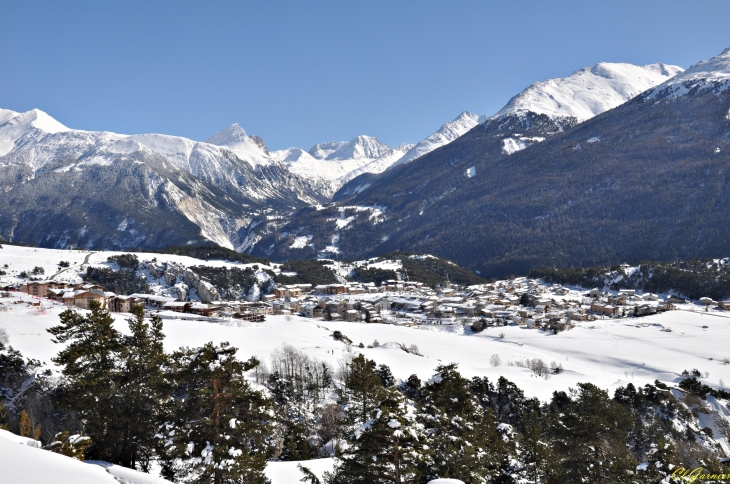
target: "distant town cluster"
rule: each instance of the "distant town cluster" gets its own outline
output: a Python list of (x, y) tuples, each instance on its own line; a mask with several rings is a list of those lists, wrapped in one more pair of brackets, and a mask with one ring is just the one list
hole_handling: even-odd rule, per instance
[[(96, 301), (111, 312), (129, 313), (134, 306), (143, 306), (149, 311), (168, 313), (169, 317), (199, 319), (203, 318), (234, 319), (256, 322), (264, 322), (266, 314), (297, 315), (309, 318), (355, 322), (407, 325), (463, 325), (477, 332), (504, 325), (518, 325), (555, 333), (571, 329), (577, 322), (632, 316), (639, 317), (675, 309), (675, 304), (688, 302), (677, 296), (660, 297), (650, 293), (643, 294), (627, 289), (612, 293), (596, 289), (582, 291), (523, 277), (483, 284), (464, 286), (451, 283), (448, 278), (434, 289), (418, 281), (387, 280), (381, 284), (352, 282), (322, 285), (302, 284), (277, 285), (270, 294), (262, 295), (260, 301), (186, 301), (170, 296), (147, 294), (119, 295), (105, 290), (102, 286), (84, 283), (76, 284), (53, 281), (31, 281), (5, 290), (18, 290), (41, 299), (46, 298), (70, 307), (88, 309), (91, 301)], [(730, 309), (730, 301), (717, 302), (704, 297), (701, 303)]]

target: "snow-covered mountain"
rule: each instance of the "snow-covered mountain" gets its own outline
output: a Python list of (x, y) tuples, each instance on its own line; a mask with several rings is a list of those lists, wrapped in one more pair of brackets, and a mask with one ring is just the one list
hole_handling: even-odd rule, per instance
[(449, 143), (467, 132), (479, 123), (480, 116), (466, 111), (464, 111), (454, 120), (441, 126), (439, 130), (417, 143), (392, 165), (394, 166), (410, 162), (430, 152), (439, 147)]
[(262, 139), (257, 135), (248, 136), (246, 132), (237, 122), (212, 136), (204, 141), (207, 143), (227, 148), (233, 152), (240, 158), (254, 164), (271, 164), (271, 159), (269, 153)]
[(465, 133), (478, 124), (480, 116), (465, 111), (452, 121), (441, 126), (439, 130), (416, 144), (405, 144), (395, 148), (382, 143), (376, 138), (365, 136), (359, 136), (348, 142), (328, 142), (315, 145), (308, 152), (296, 147), (273, 152), (272, 157), (287, 164), (291, 171), (304, 177), (309, 177), (329, 187), (324, 193), (331, 195), (351, 179), (365, 173), (378, 174), (394, 166), (409, 162), (431, 151), (452, 141)]
[(372, 160), (380, 157), (390, 152), (392, 148), (373, 137), (361, 135), (346, 143), (326, 157), (327, 160), (345, 161), (354, 160)]
[[(488, 117), (483, 117), (479, 120), (486, 125), (488, 130), (519, 131), (502, 141), (502, 153), (509, 155), (545, 140), (549, 136), (574, 126), (604, 112), (617, 107), (647, 90), (672, 78), (683, 71), (681, 67), (659, 63), (640, 66), (624, 63), (604, 63), (593, 66), (585, 67), (564, 78), (557, 78), (535, 83), (514, 97), (495, 115)], [(532, 136), (524, 132), (531, 132)]]
[(686, 94), (704, 92), (712, 92), (718, 94), (730, 88), (730, 46), (718, 55), (708, 60), (704, 60), (693, 65), (685, 71), (657, 86), (647, 93), (648, 98), (655, 99), (664, 97), (681, 96)]
[(348, 142), (331, 142), (314, 145), (308, 152), (298, 148), (293, 148), (272, 152), (271, 157), (286, 164), (290, 171), (303, 177), (307, 177), (320, 186), (324, 194), (331, 196), (341, 186), (355, 176), (363, 172), (374, 173), (379, 173), (386, 169), (405, 154), (412, 145), (406, 145), (395, 148), (388, 146), (376, 138), (368, 136), (361, 135)]
[(493, 118), (500, 118), (512, 115), (523, 116), (528, 113), (543, 114), (555, 120), (563, 118), (574, 118), (578, 122), (582, 122), (626, 102), (641, 93), (684, 71), (681, 67), (659, 63), (640, 66), (626, 63), (609, 63), (603, 62), (596, 65), (583, 68), (564, 78), (557, 78), (535, 83), (511, 99)]
[(348, 143), (345, 141), (338, 142), (327, 142), (314, 145), (309, 151), (309, 154), (315, 158), (320, 159), (324, 159), (328, 156), (342, 147)]
[[(250, 137), (236, 124), (210, 138), (213, 143), (198, 142), (182, 137), (157, 134), (128, 135), (70, 129), (38, 109), (24, 113), (2, 110), (0, 116), (0, 183), (5, 193), (0, 203), (0, 237), (40, 245), (65, 246), (95, 243), (110, 247), (135, 246), (142, 243), (151, 246), (208, 239), (226, 247), (243, 248), (247, 245), (247, 228), (255, 218), (269, 211), (288, 210), (324, 200), (308, 180), (291, 173), (284, 164), (268, 156), (264, 143), (257, 137)], [(93, 200), (101, 204), (96, 210), (79, 208)], [(175, 227), (180, 229), (174, 238), (159, 237), (167, 230), (175, 231)], [(42, 214), (38, 209), (42, 206), (43, 201), (55, 200)], [(37, 222), (47, 216), (44, 229)]]

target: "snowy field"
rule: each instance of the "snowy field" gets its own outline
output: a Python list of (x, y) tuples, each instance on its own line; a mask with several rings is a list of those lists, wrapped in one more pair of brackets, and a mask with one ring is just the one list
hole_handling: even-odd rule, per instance
[[(241, 359), (254, 355), (266, 361), (273, 350), (286, 342), (311, 356), (335, 365), (347, 354), (348, 347), (330, 337), (333, 330), (339, 330), (355, 343), (371, 344), (376, 338), (381, 344), (380, 348), (348, 348), (389, 366), (397, 378), (404, 379), (415, 372), (422, 380), (428, 379), (438, 364), (456, 362), (464, 376), (488, 376), (493, 382), (501, 375), (514, 382), (529, 395), (546, 402), (554, 390), (565, 390), (579, 382), (589, 381), (611, 391), (630, 382), (641, 385), (659, 380), (669, 383), (678, 381), (681, 371), (695, 368), (710, 375), (702, 381), (712, 386), (720, 386), (720, 380), (730, 381), (730, 365), (723, 364), (723, 359), (730, 356), (730, 318), (723, 315), (696, 311), (680, 310), (642, 318), (609, 320), (581, 323), (574, 329), (553, 336), (516, 326), (499, 327), (475, 334), (458, 326), (406, 327), (376, 324), (320, 321), (297, 317), (269, 316), (265, 322), (242, 326), (197, 321), (165, 320), (166, 350), (172, 350), (182, 346), (198, 346), (208, 341), (229, 341), (238, 348)], [(58, 314), (66, 308), (58, 305), (39, 309), (20, 301), (32, 299), (14, 292), (11, 298), (0, 299), (9, 310), (0, 311), (0, 328), (7, 330), (11, 345), (22, 352), (25, 357), (36, 358), (52, 366), (51, 360), (60, 346), (53, 343), (46, 329), (58, 323)], [(11, 445), (0, 438), (0, 462), (28, 462), (21, 469), (33, 467), (40, 480), (19, 480), (10, 482), (49, 482), (41, 479), (43, 472), (67, 475), (71, 482), (104, 482), (109, 474), (128, 472), (120, 467), (104, 469), (97, 466), (79, 467), (70, 459), (15, 443)], [(565, 371), (548, 379), (536, 377), (527, 369), (508, 364), (526, 358), (540, 358), (548, 364), (553, 361), (561, 363)], [(295, 462), (269, 463), (266, 472), (273, 484), (297, 483), (301, 477)], [(332, 459), (322, 459), (303, 463), (318, 475), (331, 468)], [(161, 479), (142, 474), (138, 479), (125, 480), (128, 476), (117, 476), (120, 482), (165, 483)], [(395, 343), (416, 344), (423, 356), (405, 353)], [(489, 360), (494, 353), (500, 355), (502, 366), (490, 367)], [(125, 315), (115, 314), (119, 330), (126, 331)]]
[[(730, 356), (730, 318), (719, 312), (708, 313), (684, 309), (640, 318), (616, 319), (578, 323), (574, 329), (554, 335), (518, 326), (492, 328), (476, 334), (459, 326), (420, 326), (414, 327), (334, 321), (327, 322), (294, 316), (268, 316), (265, 322), (239, 326), (237, 321), (220, 323), (180, 320), (165, 320), (166, 348), (170, 351), (182, 346), (197, 347), (209, 341), (219, 342), (226, 341), (239, 348), (239, 356), (244, 359), (254, 355), (266, 362), (273, 350), (285, 343), (301, 350), (310, 356), (336, 365), (349, 352), (362, 352), (366, 357), (390, 366), (396, 378), (405, 379), (414, 372), (422, 379), (428, 379), (438, 364), (457, 363), (464, 376), (486, 376), (495, 381), (500, 375), (512, 380), (529, 395), (547, 401), (554, 390), (565, 390), (579, 382), (589, 381), (611, 390), (630, 382), (640, 386), (658, 379), (668, 383), (677, 382), (682, 371), (695, 368), (710, 375), (703, 380), (711, 386), (720, 387), (720, 379), (730, 383), (730, 365), (723, 364), (723, 359)], [(7, 330), (11, 345), (26, 356), (48, 363), (59, 349), (45, 330), (58, 323), (58, 315), (65, 307), (44, 302), (46, 308), (40, 309), (21, 303), (20, 293), (11, 293), (11, 299), (0, 299), (9, 310), (0, 311), (0, 328)], [(562, 365), (565, 371), (548, 379), (538, 378), (528, 369), (509, 365), (526, 358), (539, 358), (549, 364), (553, 361)], [(330, 336), (336, 329), (349, 337), (355, 345), (350, 348)], [(423, 356), (406, 353), (397, 347), (398, 343), (417, 346)], [(119, 331), (126, 332), (125, 314), (115, 314)], [(502, 361), (501, 366), (491, 367), (489, 359), (497, 353)], [(357, 344), (371, 345), (375, 339), (381, 344), (378, 348), (356, 348)]]

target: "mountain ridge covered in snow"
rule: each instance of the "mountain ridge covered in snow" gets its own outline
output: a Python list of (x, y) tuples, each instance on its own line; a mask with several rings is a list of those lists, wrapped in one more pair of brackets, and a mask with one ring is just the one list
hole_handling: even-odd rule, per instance
[(491, 118), (501, 118), (510, 115), (524, 115), (529, 112), (546, 115), (553, 119), (566, 118), (575, 118), (578, 122), (582, 122), (626, 102), (645, 91), (683, 72), (682, 67), (658, 63), (639, 66), (626, 63), (614, 63), (603, 62), (577, 70), (566, 77), (537, 82), (533, 84), (514, 97)]

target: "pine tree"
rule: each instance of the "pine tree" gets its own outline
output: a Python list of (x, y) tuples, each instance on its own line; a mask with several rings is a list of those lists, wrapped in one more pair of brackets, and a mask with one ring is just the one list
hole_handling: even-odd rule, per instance
[(627, 448), (627, 436), (633, 426), (633, 420), (629, 411), (620, 404), (610, 399), (607, 392), (589, 383), (579, 383), (577, 389), (571, 390), (570, 394), (555, 392), (550, 407), (550, 414), (548, 415), (550, 442), (554, 450), (560, 457), (560, 463), (565, 472), (565, 482), (622, 482), (630, 480), (630, 475), (638, 464)]
[(424, 424), (430, 440), (429, 444), (433, 450), (430, 460), (422, 464), (422, 472), (428, 479), (445, 478), (453, 478), (461, 480), (468, 484), (509, 481), (508, 450), (502, 436), (498, 431), (493, 412), (480, 406), (470, 388), (469, 382), (460, 375), (455, 364), (437, 366), (436, 374), (423, 389), (423, 398), (421, 402), (419, 420)]
[(557, 460), (546, 435), (541, 420), (541, 415), (536, 411), (532, 411), (520, 416), (522, 431), (519, 438), (519, 458), (520, 466), (513, 476), (517, 481), (529, 483), (538, 484), (563, 482), (560, 467), (555, 464)]
[(397, 390), (390, 389), (383, 393), (383, 399), (377, 407), (374, 417), (356, 429), (347, 438), (347, 446), (333, 474), (328, 478), (328, 484), (340, 484), (361, 483), (365, 484), (418, 483), (424, 481), (419, 473), (419, 465), (428, 458), (429, 451), (427, 438), (422, 425), (416, 422), (414, 408)]
[[(237, 349), (226, 343), (216, 346), (211, 342), (196, 350), (184, 349), (173, 354), (173, 378), (177, 387), (173, 406), (159, 436), (161, 440), (158, 450), (163, 455), (166, 474), (178, 473), (196, 482), (256, 484), (263, 484), (268, 482), (263, 472), (266, 464), (266, 448), (267, 422), (271, 417), (269, 401), (259, 392), (252, 389), (247, 382), (244, 374), (259, 364), (255, 357), (243, 363), (236, 358)], [(181, 468), (174, 468), (174, 462), (182, 463)]]
[(131, 332), (130, 336), (124, 339), (119, 356), (120, 364), (117, 377), (119, 383), (117, 391), (121, 406), (121, 412), (116, 418), (120, 427), (121, 439), (119, 450), (119, 463), (126, 467), (135, 468), (139, 463), (144, 471), (148, 470), (150, 460), (153, 456), (153, 449), (161, 402), (169, 397), (169, 386), (166, 381), (164, 371), (169, 362), (163, 347), (164, 335), (162, 331), (163, 321), (156, 315), (152, 315), (149, 322), (145, 321), (143, 307), (137, 306), (131, 311), (134, 317), (127, 320)]
[(41, 433), (41, 428), (40, 424), (34, 423), (26, 410), (22, 410), (20, 415), (19, 426), (19, 433), (21, 436), (31, 438), (35, 440), (39, 440)]
[(127, 320), (131, 334), (126, 338), (113, 328), (114, 318), (98, 304), (91, 302), (91, 313), (87, 316), (71, 309), (60, 314), (61, 324), (47, 330), (54, 335), (56, 343), (68, 343), (53, 361), (62, 366), (64, 379), (56, 395), (57, 404), (78, 413), (84, 426), (84, 432), (93, 438), (94, 445), (89, 447), (89, 456), (133, 468), (140, 465), (144, 471), (148, 469), (161, 402), (167, 397), (168, 391), (165, 384), (164, 371), (167, 360), (163, 347), (162, 320), (154, 315), (149, 322), (145, 321), (143, 307), (133, 309), (133, 317)]
[(59, 314), (61, 324), (48, 329), (54, 337), (54, 343), (68, 343), (52, 361), (63, 368), (62, 373), (64, 378), (55, 395), (57, 404), (77, 413), (86, 433), (94, 438), (94, 445), (89, 449), (90, 457), (117, 462), (118, 455), (117, 448), (121, 438), (115, 423), (117, 417), (123, 413), (117, 392), (117, 355), (121, 345), (121, 334), (113, 328), (114, 320), (98, 303), (92, 302), (90, 306), (91, 312), (88, 316), (70, 309)]
[(352, 429), (356, 428), (370, 420), (385, 392), (382, 381), (376, 370), (376, 366), (374, 361), (366, 359), (362, 354), (358, 354), (349, 364), (347, 376), (344, 383), (344, 391), (340, 396), (341, 403), (347, 407), (345, 422)]

